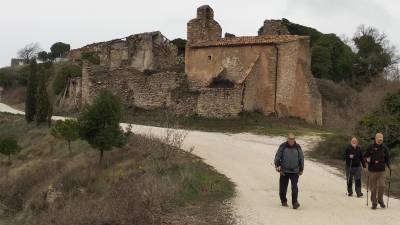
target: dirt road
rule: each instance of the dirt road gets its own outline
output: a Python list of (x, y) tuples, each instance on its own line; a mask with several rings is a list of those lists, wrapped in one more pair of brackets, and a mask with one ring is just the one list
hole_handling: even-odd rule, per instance
[[(193, 153), (203, 158), (206, 162), (231, 179), (237, 186), (237, 196), (232, 201), (238, 220), (238, 224), (245, 225), (370, 225), (382, 224), (389, 225), (400, 225), (400, 200), (390, 199), (390, 208), (385, 210), (379, 209), (374, 211), (366, 207), (366, 198), (346, 197), (345, 179), (337, 175), (338, 171), (330, 167), (306, 159), (304, 175), (300, 178), (299, 185), (300, 190), (299, 199), (301, 206), (299, 210), (281, 207), (278, 195), (278, 183), (279, 175), (275, 172), (272, 164), (275, 153), (279, 144), (284, 141), (285, 137), (270, 137), (247, 134), (229, 134), (193, 131), (189, 131), (182, 148), (189, 150), (194, 147)], [(166, 130), (161, 128), (133, 125), (133, 132), (161, 137), (165, 136)], [(306, 152), (312, 144), (319, 140), (319, 137), (298, 137), (298, 141)], [(14, 113), (18, 112), (0, 103), (0, 110)], [(123, 128), (128, 125), (122, 124)]]

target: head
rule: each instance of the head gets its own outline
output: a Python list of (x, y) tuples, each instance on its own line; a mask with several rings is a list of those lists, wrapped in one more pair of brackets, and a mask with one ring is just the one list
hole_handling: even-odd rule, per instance
[(351, 140), (351, 144), (354, 148), (355, 147), (358, 145), (358, 139), (355, 137), (354, 136)]
[(296, 143), (295, 139), (295, 135), (293, 133), (289, 133), (287, 139), (288, 144), (291, 146), (292, 146)]
[(383, 143), (384, 137), (382, 133), (377, 133), (375, 136), (375, 143), (379, 145)]

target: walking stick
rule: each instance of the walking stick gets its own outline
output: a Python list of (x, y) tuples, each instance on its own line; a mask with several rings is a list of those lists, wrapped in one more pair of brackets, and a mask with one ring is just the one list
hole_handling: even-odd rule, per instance
[(388, 186), (387, 197), (388, 195), (387, 200), (387, 208), (389, 208), (389, 204), (390, 192), (391, 181), (391, 177), (392, 171), (390, 167), (389, 169), (389, 177)]
[(367, 206), (369, 206), (369, 176), (368, 172), (366, 172), (367, 174)]

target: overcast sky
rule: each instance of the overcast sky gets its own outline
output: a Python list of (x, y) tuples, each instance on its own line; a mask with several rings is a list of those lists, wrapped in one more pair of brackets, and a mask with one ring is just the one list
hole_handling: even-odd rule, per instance
[(38, 42), (42, 48), (47, 51), (53, 43), (60, 41), (71, 44), (72, 48), (77, 48), (95, 42), (108, 40), (127, 36), (131, 34), (159, 30), (170, 40), (178, 37), (186, 38), (186, 24), (188, 20), (195, 17), (197, 7), (208, 3), (214, 10), (216, 20), (221, 24), (223, 31), (239, 35), (255, 35), (265, 19), (275, 19), (286, 18), (293, 22), (313, 27), (325, 33), (334, 33), (351, 37), (360, 24), (371, 25), (386, 33), (393, 45), (400, 46), (400, 0), (254, 0), (149, 0), (145, 1), (127, 0), (62, 0), (0, 0), (0, 66), (9, 66), (11, 57), (16, 57), (16, 52), (27, 43)]

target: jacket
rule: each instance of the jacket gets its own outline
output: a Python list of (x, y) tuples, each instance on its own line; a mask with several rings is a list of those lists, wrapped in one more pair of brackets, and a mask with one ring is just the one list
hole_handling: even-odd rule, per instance
[(298, 173), (303, 171), (304, 169), (304, 155), (302, 150), (299, 144), (295, 143), (292, 147), (286, 142), (282, 143), (278, 149), (277, 153), (276, 153), (274, 162), (276, 167), (281, 167), (282, 172), (287, 173)]
[(390, 169), (390, 159), (389, 150), (386, 145), (383, 144), (379, 145), (375, 143), (368, 147), (364, 155), (364, 158), (370, 158), (370, 161), (368, 165), (368, 170), (372, 172), (381, 172), (385, 171), (385, 163)]
[[(349, 145), (346, 149), (344, 153), (344, 158), (346, 161), (346, 167), (349, 168), (351, 164), (352, 169), (353, 168), (363, 166), (361, 167), (366, 168), (366, 166), (362, 150), (359, 146), (355, 146), (357, 147), (355, 148), (351, 145)], [(349, 155), (353, 155), (354, 156), (352, 160)]]

